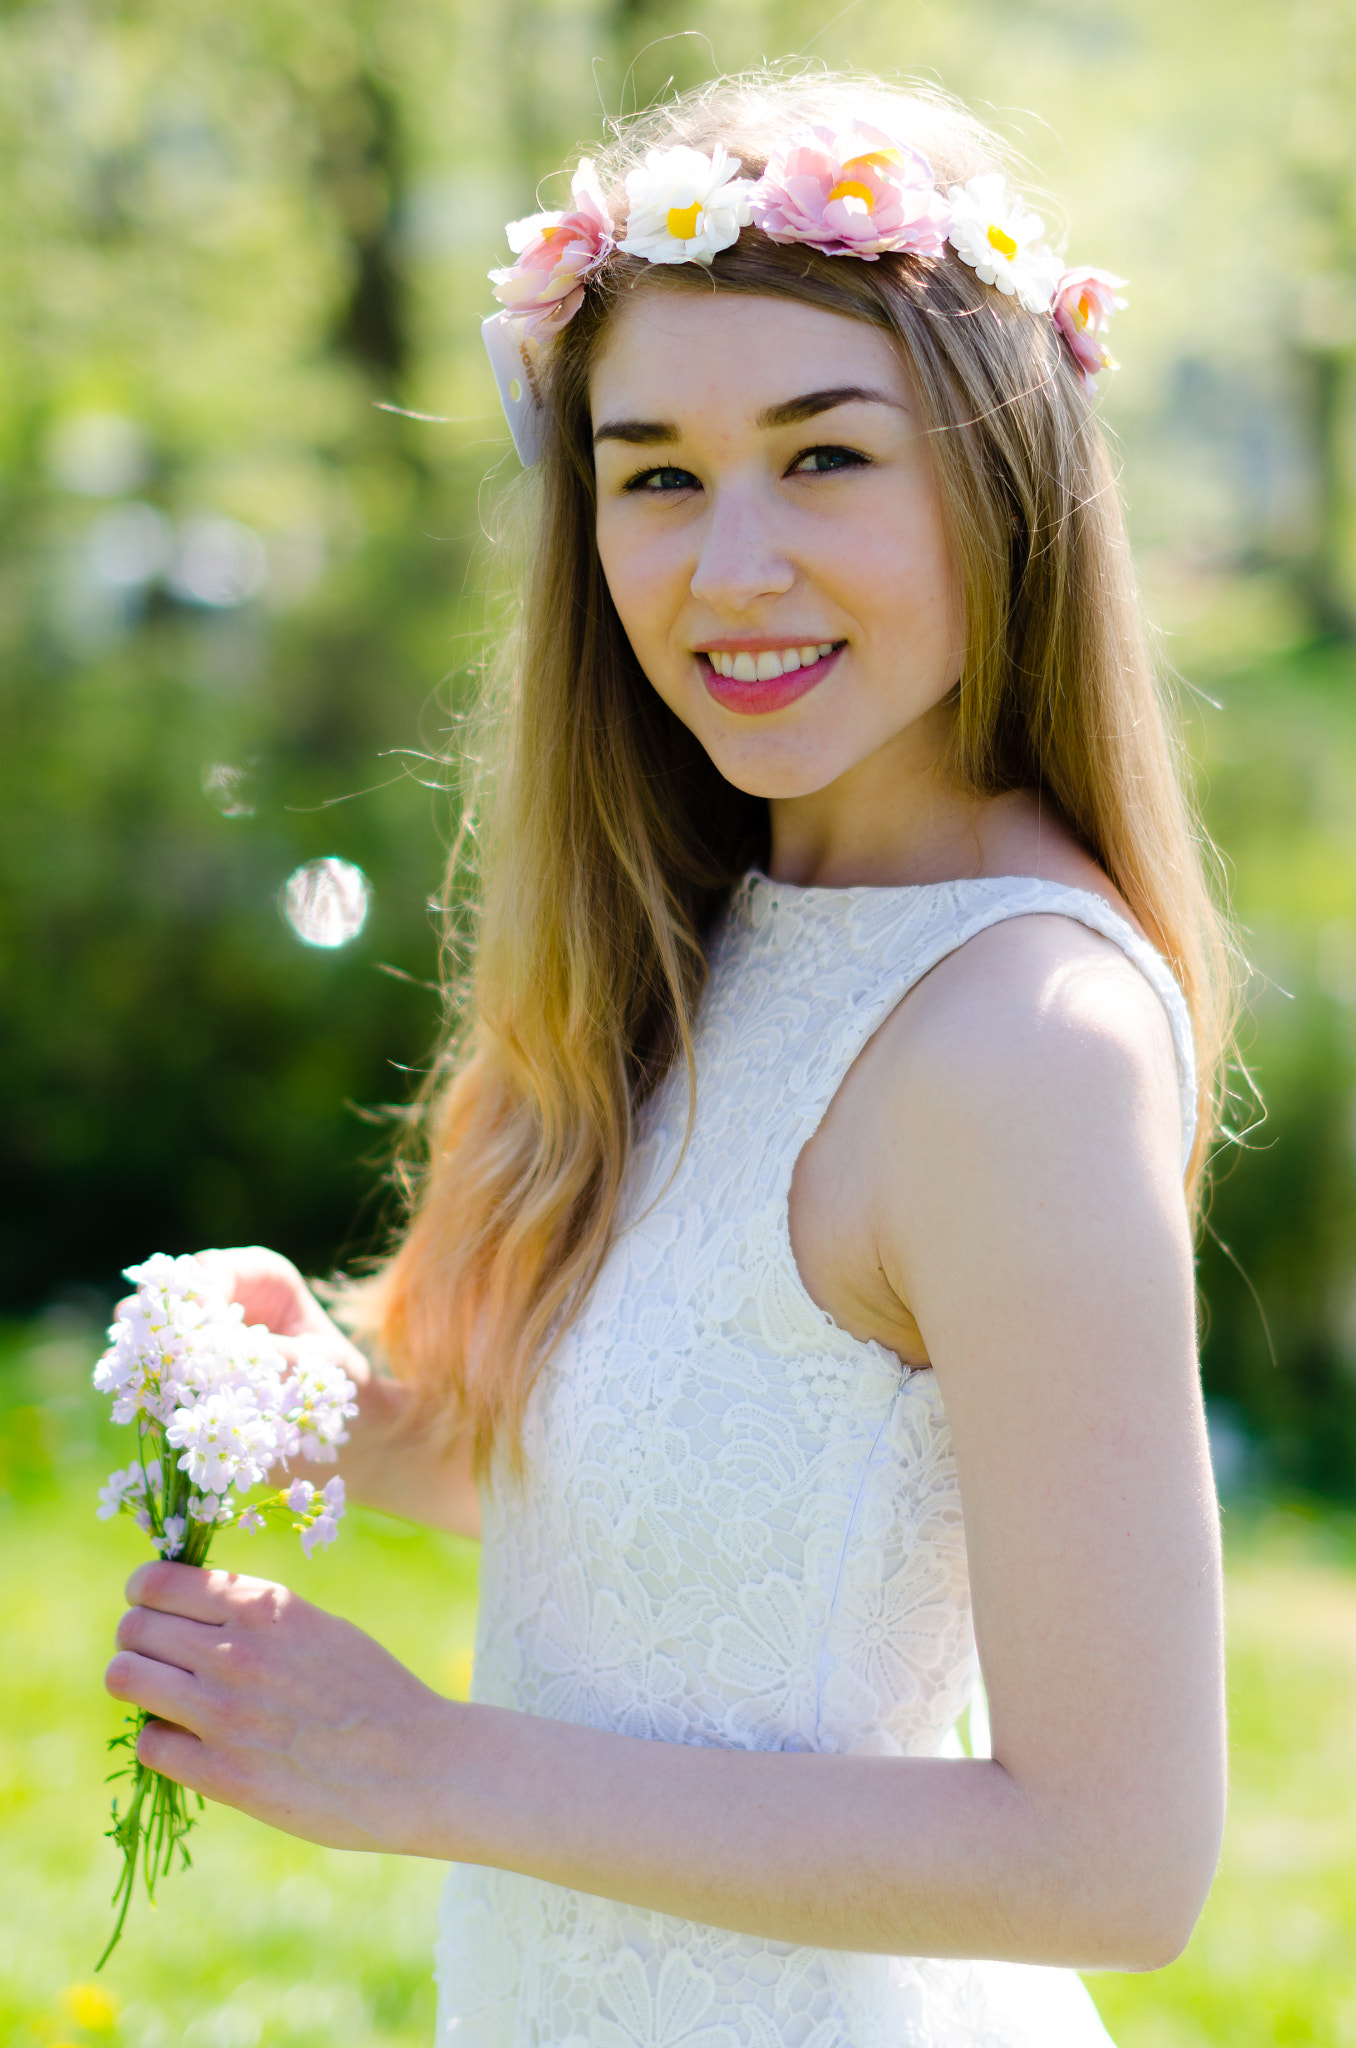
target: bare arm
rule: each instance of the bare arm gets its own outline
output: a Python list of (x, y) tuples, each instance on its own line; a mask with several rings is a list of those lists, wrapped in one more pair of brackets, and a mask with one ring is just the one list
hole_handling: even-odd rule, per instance
[(917, 992), (889, 1059), (891, 1082), (861, 1143), (876, 1194), (880, 1258), (925, 1335), (954, 1427), (995, 1753), (992, 1762), (761, 1754), (649, 1742), (435, 1696), (360, 1633), (274, 1587), (153, 1565), (134, 1578), (110, 1688), (181, 1725), (145, 1731), (142, 1755), (187, 1783), (314, 1840), (492, 1864), (689, 1919), (783, 1941), (860, 1950), (1144, 1969), (1170, 1960), (1189, 1935), (1214, 1869), (1222, 1812), (1223, 1756), (1217, 1533), (1195, 1373), (1190, 1250), (1180, 1190), (1176, 1096), (1166, 1026), (1154, 999), (1115, 965), (1064, 944), (1009, 953), (989, 934)]

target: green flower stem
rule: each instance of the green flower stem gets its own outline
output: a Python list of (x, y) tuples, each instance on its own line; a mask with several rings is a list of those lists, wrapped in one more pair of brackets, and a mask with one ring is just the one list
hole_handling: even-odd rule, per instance
[[(184, 1839), (195, 1823), (185, 1788), (135, 1759), (137, 1737), (152, 1716), (139, 1710), (129, 1718), (129, 1730), (110, 1740), (109, 1748), (126, 1747), (132, 1751), (133, 1763), (115, 1777), (131, 1776), (133, 1789), (126, 1811), (119, 1816), (117, 1798), (113, 1801), (112, 1825), (107, 1832), (123, 1855), (123, 1868), (111, 1902), (118, 1913), (113, 1932), (95, 1968), (100, 1971), (119, 1942), (135, 1886), (139, 1860), (148, 1898), (154, 1904), (157, 1879), (169, 1873), (177, 1849), (183, 1869), (189, 1867), (192, 1861)], [(195, 1795), (199, 1811), (205, 1805), (200, 1795)]]
[[(132, 1779), (130, 1800), (121, 1816), (115, 1796), (108, 1835), (124, 1857), (122, 1870), (111, 1901), (117, 1916), (112, 1936), (94, 1969), (100, 1970), (118, 1944), (133, 1895), (139, 1861), (148, 1898), (154, 1903), (156, 1881), (170, 1872), (177, 1851), (182, 1869), (192, 1865), (185, 1839), (197, 1820), (184, 1787), (138, 1761), (135, 1747), (142, 1728), (155, 1717), (139, 1710), (130, 1715), (127, 1730), (109, 1740), (109, 1749), (126, 1748), (132, 1752), (132, 1762), (111, 1776)], [(165, 1521), (178, 1514), (187, 1518), (183, 1548), (175, 1562), (204, 1567), (212, 1540), (221, 1524), (195, 1521), (187, 1513), (193, 1489), (165, 1444), (161, 1432), (154, 1427), (143, 1435), (141, 1449), (144, 1468), (146, 1439), (160, 1458), (163, 1490), (159, 1502), (148, 1488), (146, 1504), (154, 1537), (163, 1536)], [(279, 1491), (255, 1504), (266, 1515), (285, 1516), (294, 1528), (306, 1527), (306, 1518), (297, 1522), (287, 1507), (285, 1491)], [(205, 1804), (200, 1795), (193, 1794), (200, 1812)]]

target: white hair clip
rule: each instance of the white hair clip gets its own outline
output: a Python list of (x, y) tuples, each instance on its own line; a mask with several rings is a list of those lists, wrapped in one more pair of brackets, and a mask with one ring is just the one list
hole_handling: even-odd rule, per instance
[(543, 442), (544, 415), (538, 388), (538, 345), (524, 330), (524, 322), (507, 308), (483, 320), (481, 330), (500, 399), (520, 464), (531, 468), (540, 458)]

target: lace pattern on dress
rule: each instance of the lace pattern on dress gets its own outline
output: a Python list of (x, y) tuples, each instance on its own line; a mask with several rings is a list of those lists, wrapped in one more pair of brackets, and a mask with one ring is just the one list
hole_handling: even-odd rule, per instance
[[(685, 1152), (686, 1077), (675, 1071), (646, 1106), (629, 1171), (622, 1225), (592, 1292), (532, 1394), (525, 1432), (530, 1477), (522, 1493), (497, 1480), (485, 1489), (480, 1618), (473, 1695), (480, 1700), (650, 1739), (760, 1750), (927, 1756), (945, 1747), (976, 1678), (961, 1505), (949, 1428), (932, 1372), (907, 1370), (882, 1345), (852, 1339), (807, 1294), (790, 1249), (788, 1201), (795, 1162), (860, 1048), (910, 987), (948, 952), (999, 919), (1042, 911), (1073, 916), (1121, 945), (1164, 998), (1178, 1045), (1186, 1157), (1196, 1091), (1186, 1008), (1165, 963), (1097, 896), (1012, 877), (896, 890), (797, 890), (753, 874), (736, 892), (712, 947), (711, 974), (696, 1029), (696, 1112)], [(1027, 1966), (849, 1955), (755, 1940), (492, 1870), (454, 1865), (445, 1890), (439, 1951), (440, 2040), (470, 2048), (934, 2048), (1089, 2048), (1107, 2038), (1076, 1976)]]

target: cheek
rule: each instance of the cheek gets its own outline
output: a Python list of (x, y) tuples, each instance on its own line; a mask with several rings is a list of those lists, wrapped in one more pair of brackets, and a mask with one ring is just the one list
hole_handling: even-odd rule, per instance
[(612, 521), (603, 516), (598, 519), (596, 538), (600, 563), (616, 611), (638, 657), (644, 659), (644, 650), (664, 640), (686, 592), (682, 555), (669, 536), (637, 533), (622, 521)]
[(840, 556), (844, 581), (850, 580), (862, 616), (872, 618), (887, 637), (898, 634), (921, 653), (932, 649), (950, 654), (960, 642), (962, 611), (959, 579), (940, 518), (930, 507), (919, 507), (900, 517), (881, 521), (856, 536), (857, 545)]

